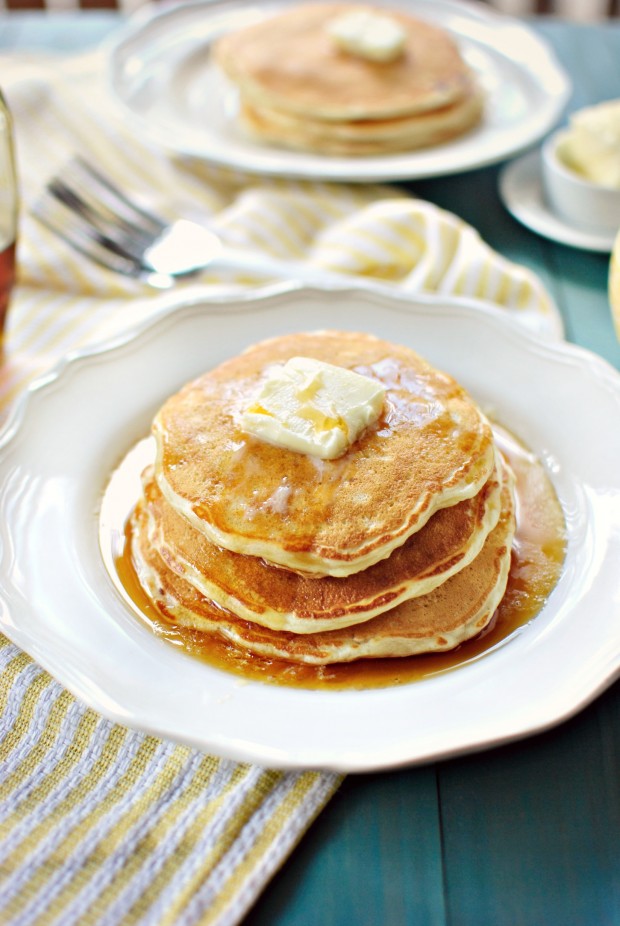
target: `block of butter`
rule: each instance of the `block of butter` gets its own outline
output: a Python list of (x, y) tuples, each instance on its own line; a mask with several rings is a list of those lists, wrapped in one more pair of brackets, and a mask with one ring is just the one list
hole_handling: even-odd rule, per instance
[(276, 365), (269, 372), (261, 387), (250, 403), (241, 413), (241, 427), (248, 433), (271, 444), (324, 459), (334, 459), (344, 454), (366, 428), (378, 419), (383, 407), (385, 388), (373, 379), (346, 369), (311, 358), (295, 356), (282, 365)]
[(620, 189), (620, 100), (612, 100), (579, 111), (571, 116), (569, 128), (558, 154), (565, 162), (594, 183)]
[(339, 16), (330, 21), (327, 26), (330, 37), (339, 48), (353, 55), (375, 61), (391, 61), (402, 55), (406, 42), (406, 34), (400, 23), (391, 17), (370, 10), (360, 9), (350, 11)]

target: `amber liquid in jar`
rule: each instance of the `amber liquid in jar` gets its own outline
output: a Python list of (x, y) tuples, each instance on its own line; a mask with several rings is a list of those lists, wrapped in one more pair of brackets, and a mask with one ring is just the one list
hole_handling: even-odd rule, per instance
[(13, 242), (4, 246), (0, 253), (0, 333), (4, 332), (7, 313), (11, 294), (15, 280), (15, 270), (16, 244), (13, 240)]
[[(129, 528), (125, 525), (117, 528), (117, 549), (109, 559), (114, 579), (137, 613), (158, 636), (214, 667), (250, 679), (293, 687), (317, 689), (360, 689), (400, 685), (452, 670), (482, 657), (498, 646), (504, 644), (536, 617), (559, 579), (565, 554), (565, 525), (562, 510), (552, 485), (541, 463), (521, 444), (506, 431), (498, 427), (495, 434), (497, 444), (512, 467), (516, 477), (517, 525), (506, 592), (489, 625), (479, 635), (450, 651), (395, 658), (367, 659), (325, 666), (301, 665), (248, 653), (218, 638), (172, 624), (165, 619), (141, 587), (129, 556)], [(109, 542), (109, 537), (102, 536), (102, 550)]]

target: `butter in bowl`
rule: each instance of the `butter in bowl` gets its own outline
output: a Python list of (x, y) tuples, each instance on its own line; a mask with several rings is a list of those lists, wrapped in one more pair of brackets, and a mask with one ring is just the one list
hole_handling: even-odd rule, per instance
[(614, 235), (620, 228), (620, 100), (613, 100), (580, 110), (571, 116), (569, 125), (550, 136), (544, 144), (542, 152), (542, 175), (544, 192), (549, 208), (562, 219), (577, 228), (593, 233)]

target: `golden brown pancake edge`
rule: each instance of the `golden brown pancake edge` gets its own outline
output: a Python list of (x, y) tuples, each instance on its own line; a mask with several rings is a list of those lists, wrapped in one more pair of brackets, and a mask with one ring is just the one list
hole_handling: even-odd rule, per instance
[[(491, 427), (466, 391), (450, 376), (437, 370), (412, 350), (363, 333), (346, 331), (320, 331), (285, 335), (256, 344), (183, 387), (163, 405), (153, 422), (157, 448), (155, 471), (157, 483), (170, 504), (217, 545), (302, 572), (341, 576), (365, 569), (384, 558), (426, 523), (437, 510), (477, 494), (489, 479), (496, 461)], [(347, 367), (384, 383), (387, 396), (382, 417), (339, 459), (322, 461), (251, 438), (239, 424), (240, 411), (273, 365), (299, 354)]]

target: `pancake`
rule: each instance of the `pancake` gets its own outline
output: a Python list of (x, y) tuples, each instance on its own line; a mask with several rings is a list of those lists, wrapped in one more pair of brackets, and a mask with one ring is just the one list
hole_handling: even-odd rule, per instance
[[(436, 511), (477, 495), (490, 477), (495, 464), (493, 437), (487, 420), (462, 387), (453, 378), (437, 370), (411, 350), (358, 332), (321, 331), (287, 335), (261, 342), (186, 385), (163, 405), (152, 424), (156, 442), (155, 479), (167, 502), (212, 543), (237, 553), (255, 556), (304, 574), (344, 576), (359, 572), (384, 559), (427, 523)], [(273, 366), (296, 356), (305, 356), (350, 369), (383, 383), (386, 389), (385, 403), (377, 424), (367, 429), (344, 455), (334, 460), (321, 460), (250, 437), (241, 427), (240, 415)]]
[(214, 604), (183, 578), (170, 569), (149, 543), (146, 508), (139, 504), (134, 518), (137, 527), (132, 548), (135, 567), (142, 586), (165, 618), (172, 623), (221, 637), (242, 649), (265, 657), (318, 665), (347, 662), (362, 658), (397, 657), (451, 649), (480, 632), (490, 621), (505, 591), (511, 560), (511, 547), (515, 528), (514, 478), (508, 469), (502, 492), (502, 508), (499, 521), (472, 562), (428, 594), (405, 602), (361, 624), (325, 632), (302, 634), (273, 630), (242, 619)]
[(454, 103), (431, 111), (385, 119), (329, 122), (264, 107), (253, 107), (247, 100), (242, 103), (240, 113), (242, 123), (250, 133), (264, 141), (275, 143), (294, 149), (312, 151), (322, 154), (347, 157), (359, 155), (366, 156), (424, 148), (445, 142), (463, 134), (479, 123), (483, 110), (484, 100), (481, 92), (473, 87)]
[[(431, 111), (454, 103), (469, 91), (471, 76), (455, 43), (443, 29), (399, 11), (344, 3), (315, 3), (297, 6), (224, 36), (214, 48), (215, 60), (240, 89), (243, 97), (255, 107), (266, 106), (279, 111), (331, 121), (349, 121), (359, 119), (383, 119)], [(392, 61), (374, 61), (342, 51), (329, 35), (329, 24), (348, 11), (367, 9), (389, 16), (401, 25), (407, 35), (404, 53)]]
[[(480, 121), (483, 111), (483, 96), (474, 75), (461, 56), (458, 46), (445, 29), (419, 19), (402, 10), (347, 3), (310, 3), (293, 7), (221, 38), (214, 46), (214, 60), (239, 90), (239, 120), (248, 133), (264, 142), (327, 155), (362, 156), (417, 149), (442, 143), (465, 133)], [(352, 16), (366, 19), (363, 43), (346, 44), (333, 37), (334, 28)], [(376, 60), (372, 44), (386, 27), (396, 34), (396, 44), (387, 59)]]
[(262, 559), (227, 551), (211, 543), (169, 505), (154, 482), (150, 470), (144, 476), (145, 518), (134, 519), (133, 532), (138, 535), (141, 523), (146, 523), (148, 542), (173, 572), (183, 577), (205, 597), (238, 616), (276, 630), (287, 630), (297, 633), (313, 633), (348, 626), (365, 621), (410, 598), (426, 594), (474, 559), (499, 518), (503, 464), (498, 458), (498, 467), (477, 496), (436, 512), (423, 528), (385, 559), (363, 571), (344, 578), (306, 576), (268, 564)]

